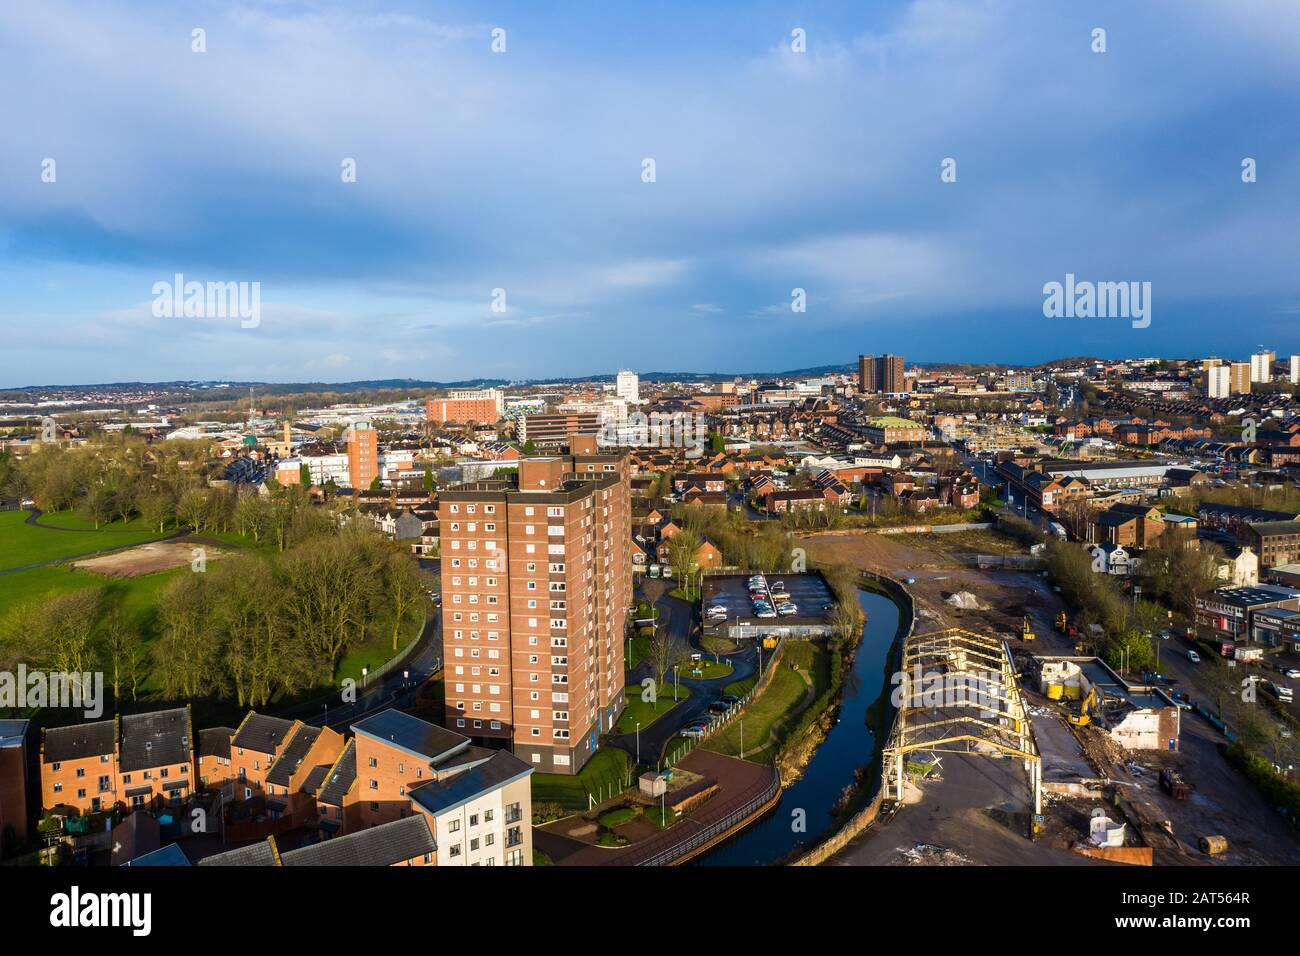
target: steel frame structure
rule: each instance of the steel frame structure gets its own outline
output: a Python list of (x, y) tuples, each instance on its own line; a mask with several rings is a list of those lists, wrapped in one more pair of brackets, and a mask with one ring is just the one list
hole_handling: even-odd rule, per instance
[[(902, 803), (908, 754), (919, 751), (989, 756), (993, 752), (1023, 761), (1035, 817), (1042, 814), (1042, 768), (1040, 755), (1021, 694), (1009, 646), (1003, 640), (954, 627), (909, 636), (904, 640), (901, 679), (895, 680), (898, 708), (892, 731), (883, 752), (883, 786), (885, 794)], [(959, 690), (973, 686), (978, 689), (977, 701)], [(932, 701), (936, 677), (940, 686), (941, 701)]]

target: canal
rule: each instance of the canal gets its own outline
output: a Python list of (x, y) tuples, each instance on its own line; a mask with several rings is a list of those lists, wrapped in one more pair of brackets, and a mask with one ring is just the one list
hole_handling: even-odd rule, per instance
[[(785, 789), (775, 810), (728, 842), (695, 861), (695, 865), (742, 866), (771, 864), (820, 833), (833, 823), (831, 812), (846, 786), (853, 782), (855, 769), (874, 763), (878, 744), (874, 728), (867, 725), (867, 713), (886, 688), (886, 667), (901, 619), (901, 609), (886, 595), (860, 588), (859, 601), (866, 617), (862, 639), (844, 683), (844, 692), (838, 720), (796, 783)], [(797, 832), (794, 823), (797, 809), (805, 811), (806, 832)]]

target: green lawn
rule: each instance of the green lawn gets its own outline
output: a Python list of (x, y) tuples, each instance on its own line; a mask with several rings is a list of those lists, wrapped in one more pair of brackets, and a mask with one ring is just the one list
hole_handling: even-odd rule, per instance
[(639, 814), (639, 808), (627, 807), (622, 807), (603, 814), (599, 817), (599, 823), (603, 826), (611, 829), (629, 822)]
[(725, 654), (733, 652), (738, 649), (739, 645), (734, 641), (728, 638), (718, 635), (705, 634), (701, 637), (700, 642), (702, 648), (710, 653)]
[[(748, 705), (743, 718), (745, 758), (761, 761), (770, 756), (771, 751), (766, 745), (775, 729), (779, 745), (782, 731), (792, 724), (805, 699), (814, 700), (830, 682), (830, 654), (820, 645), (805, 641), (790, 641), (767, 686), (761, 694)], [(741, 720), (734, 720), (707, 742), (707, 748), (728, 755), (740, 755)], [(792, 665), (810, 674), (813, 682), (812, 695), (808, 697), (808, 686)]]
[[(335, 672), (335, 682), (350, 678), (360, 683), (362, 678), (361, 667), (367, 667), (371, 675), (398, 652), (393, 651), (391, 630), (392, 620), (390, 615), (387, 623), (375, 629), (376, 633), (371, 634), (368, 640), (347, 650), (341, 658)], [(419, 636), (425, 622), (412, 622), (407, 626), (406, 633), (399, 635), (398, 646), (399, 652)]]
[(665, 829), (677, 821), (678, 816), (674, 810), (665, 806), (661, 809), (659, 805), (645, 807), (643, 811), (645, 818), (660, 829)]
[[(0, 512), (0, 570), (6, 570), (110, 548), (134, 545), (162, 537), (134, 521), (107, 525), (98, 530), (72, 532), (53, 530), (25, 524), (28, 511)], [(42, 515), (41, 521), (64, 527), (81, 527), (85, 521), (73, 512)]]
[(531, 776), (532, 802), (555, 802), (572, 809), (586, 809), (588, 805), (587, 794), (618, 792), (623, 787), (630, 767), (631, 759), (625, 752), (616, 748), (606, 747), (597, 751), (577, 775), (566, 775), (546, 773), (535, 773)]
[(678, 670), (679, 676), (700, 680), (710, 680), (723, 678), (731, 674), (733, 670), (732, 666), (727, 660), (716, 662), (707, 659), (703, 659), (698, 662), (689, 661), (681, 665)]
[(757, 675), (750, 675), (752, 676), (730, 683), (724, 687), (723, 693), (732, 695), (741, 698), (748, 694), (757, 682)]
[(650, 637), (634, 637), (630, 643), (630, 656), (625, 663), (625, 669), (629, 671), (634, 669), (649, 656), (651, 649)]
[[(56, 565), (0, 576), (0, 610), (23, 602), (86, 588), (102, 589), (107, 606), (120, 606), (148, 643), (159, 637), (157, 626), (157, 604), (161, 591), (180, 574), (190, 573), (188, 566), (134, 578), (110, 579), (66, 565)], [(142, 691), (150, 691), (156, 688), (150, 677), (144, 681)]]
[(672, 711), (680, 702), (689, 698), (690, 692), (685, 686), (679, 686), (675, 689), (670, 682), (659, 691), (656, 703), (644, 702), (641, 697), (642, 691), (640, 685), (632, 685), (625, 689), (626, 706), (615, 727), (614, 732), (620, 734), (633, 734), (639, 721), (642, 731)]

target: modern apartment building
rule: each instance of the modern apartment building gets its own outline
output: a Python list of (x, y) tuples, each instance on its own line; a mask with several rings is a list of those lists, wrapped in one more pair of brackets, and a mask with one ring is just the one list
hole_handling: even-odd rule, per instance
[(379, 460), (378, 433), (369, 421), (359, 421), (353, 423), (345, 432), (350, 483), (354, 489), (367, 489), (379, 474)]
[[(223, 773), (204, 781), (210, 787), (240, 787), (250, 778), (236, 775), (233, 758), (240, 749), (266, 757), (272, 748), (279, 756), (259, 760), (265, 773), (265, 808), (274, 832), (264, 842), (203, 859), (201, 865), (350, 865), (523, 866), (532, 865), (530, 765), (509, 752), (472, 745), (469, 737), (390, 708), (354, 723), (348, 741), (332, 730), (250, 713), (232, 738), (228, 732), (213, 734), (213, 750), (230, 755)], [(315, 825), (322, 842), (280, 854), (274, 842), (276, 832)], [(235, 790), (234, 799), (246, 799), (242, 790)]]
[(896, 393), (905, 391), (904, 362), (903, 357), (889, 354), (879, 356), (859, 355), (858, 359), (859, 391), (866, 393)]
[(621, 370), (617, 373), (615, 389), (616, 395), (626, 401), (631, 405), (636, 405), (640, 404), (639, 389), (639, 377), (636, 372), (628, 370)]
[(1245, 394), (1250, 392), (1252, 379), (1250, 362), (1232, 362), (1230, 366), (1230, 394)]
[(623, 707), (623, 642), (626, 612), (631, 603), (630, 469), (626, 455), (598, 453), (594, 436), (573, 437), (568, 454), (524, 459), (513, 477), (461, 484), (445, 491), (439, 497), (447, 726), (480, 739), (510, 743), (515, 754), (544, 772), (576, 773), (596, 749), (598, 736), (612, 726)]
[(1272, 381), (1272, 366), (1275, 359), (1275, 353), (1270, 351), (1262, 351), (1252, 355), (1250, 361), (1250, 379), (1252, 383), (1266, 384)]
[(595, 436), (599, 434), (602, 426), (601, 414), (594, 412), (570, 412), (566, 413), (551, 413), (527, 414), (520, 418), (518, 425), (518, 438), (521, 443), (531, 440), (536, 447), (555, 447), (568, 445), (572, 436)]
[(1300, 384), (1300, 354), (1290, 355), (1289, 364), (1289, 381), (1291, 385)]
[(1206, 393), (1209, 398), (1228, 398), (1231, 393), (1231, 369), (1226, 365), (1218, 364), (1206, 368)]
[(499, 388), (451, 390), (445, 398), (432, 398), (425, 401), (426, 420), (440, 424), (473, 422), (493, 425), (504, 416), (504, 394)]

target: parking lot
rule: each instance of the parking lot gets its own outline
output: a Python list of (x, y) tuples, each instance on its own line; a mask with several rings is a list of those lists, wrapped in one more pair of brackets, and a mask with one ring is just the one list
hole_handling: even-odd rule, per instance
[[(765, 575), (769, 588), (781, 581), (792, 602), (798, 606), (798, 614), (778, 619), (783, 624), (804, 624), (825, 622), (828, 606), (834, 603), (834, 596), (822, 575), (817, 572), (799, 573), (774, 573)], [(704, 578), (702, 608), (706, 609), (716, 604), (727, 606), (729, 622), (757, 623), (749, 595), (747, 574), (737, 575), (711, 575)], [(766, 619), (764, 623), (773, 624), (776, 619)]]

